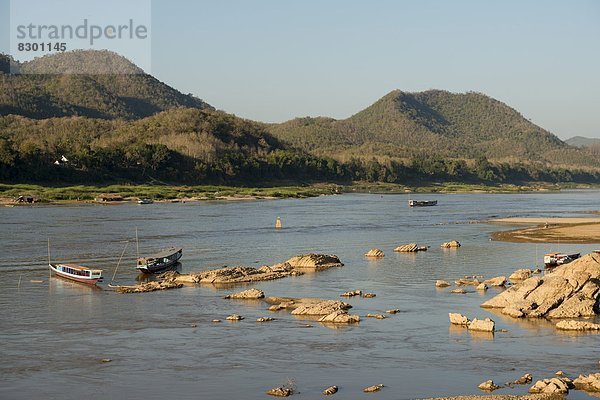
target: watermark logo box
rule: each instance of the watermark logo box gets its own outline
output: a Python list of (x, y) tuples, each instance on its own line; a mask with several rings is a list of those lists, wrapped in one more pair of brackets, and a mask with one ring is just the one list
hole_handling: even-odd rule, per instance
[[(98, 1), (82, 0), (10, 0), (10, 53), (19, 63), (11, 64), (11, 72), (25, 74), (118, 74), (151, 73), (151, 0), (129, 0), (125, 1), (109, 0)], [(56, 54), (70, 51), (69, 58)], [(34, 64), (28, 62), (39, 57), (43, 57)], [(133, 68), (128, 60), (140, 68)]]

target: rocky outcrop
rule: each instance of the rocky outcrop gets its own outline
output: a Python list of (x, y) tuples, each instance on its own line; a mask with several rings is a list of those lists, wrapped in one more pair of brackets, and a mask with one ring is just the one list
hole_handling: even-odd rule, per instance
[(424, 246), (420, 246), (414, 243), (409, 244), (400, 245), (393, 250), (396, 252), (411, 252), (426, 251), (428, 247)]
[(360, 296), (362, 295), (362, 291), (360, 290), (356, 290), (352, 291), (349, 291), (344, 293), (339, 296), (343, 297), (349, 297)]
[(256, 322), (270, 322), (275, 320), (275, 318), (269, 317), (260, 317), (258, 318), (257, 318)]
[(477, 285), (476, 290), (479, 291), (487, 291), (488, 289), (488, 288), (487, 284), (483, 283), (479, 283), (481, 284)]
[(226, 320), (233, 321), (240, 321), (244, 319), (245, 318), (241, 316), (236, 314), (233, 314), (226, 317)]
[(441, 280), (436, 280), (435, 285), (438, 288), (442, 288), (452, 286), (447, 281)]
[(264, 292), (260, 290), (253, 288), (244, 291), (228, 295), (223, 298), (228, 299), (260, 299), (265, 297)]
[(372, 298), (376, 297), (376, 294), (372, 293), (366, 293), (361, 297), (366, 298)]
[(467, 326), (470, 322), (470, 320), (465, 316), (459, 313), (449, 313), (449, 317), (450, 323), (456, 325)]
[(376, 392), (381, 390), (384, 386), (383, 384), (377, 384), (379, 385), (375, 385), (367, 387), (363, 389), (363, 392), (368, 393)]
[(115, 288), (117, 293), (140, 293), (149, 292), (179, 288), (183, 287), (183, 284), (179, 283), (161, 280), (162, 281), (152, 281), (129, 286), (119, 286)]
[(467, 293), (464, 289), (460, 288), (456, 288), (458, 289), (454, 289), (450, 291), (450, 293), (457, 294), (465, 294)]
[(444, 248), (456, 248), (461, 247), (461, 245), (458, 241), (454, 240), (447, 242), (441, 244), (441, 247)]
[(477, 279), (463, 278), (457, 279), (454, 283), (459, 286), (463, 286), (468, 285), (477, 286), (481, 284), (481, 282)]
[(509, 276), (509, 280), (512, 282), (517, 282), (522, 281), (531, 277), (533, 273), (533, 271), (529, 269), (519, 269), (515, 271)]
[(506, 285), (507, 281), (505, 276), (501, 276), (493, 278), (484, 281), (482, 282), (489, 286), (501, 287)]
[(373, 248), (366, 253), (365, 254), (366, 257), (373, 258), (381, 258), (385, 256), (384, 252), (381, 250), (377, 248)]
[(310, 253), (312, 254), (301, 255), (290, 258), (287, 262), (292, 268), (297, 269), (310, 269), (317, 270), (330, 268), (335, 267), (340, 267), (344, 265), (336, 255), (332, 255), (318, 254)]
[(575, 388), (589, 392), (600, 392), (600, 373), (595, 373), (588, 375), (581, 375), (573, 381)]
[(527, 373), (523, 375), (523, 376), (512, 382), (509, 383), (512, 385), (519, 385), (530, 384), (532, 381), (532, 375), (528, 373)]
[(279, 387), (273, 388), (267, 391), (266, 394), (277, 397), (287, 397), (293, 394), (293, 389), (281, 386), (282, 387)]
[(556, 323), (556, 328), (560, 330), (575, 331), (600, 331), (600, 324), (590, 322), (582, 321), (568, 320), (564, 320)]
[(293, 315), (326, 316), (338, 311), (344, 311), (350, 309), (351, 305), (340, 301), (334, 300), (321, 300), (314, 303), (309, 303), (301, 304), (290, 313)]
[(318, 319), (318, 322), (329, 323), (336, 323), (345, 324), (356, 323), (360, 322), (360, 317), (357, 315), (350, 315), (347, 311), (343, 310), (338, 310), (333, 312)]
[(284, 277), (298, 275), (302, 273), (295, 270), (288, 264), (281, 264), (271, 267), (267, 266), (263, 266), (259, 268), (238, 266), (236, 267), (227, 267), (205, 271), (186, 274), (178, 274), (175, 270), (161, 275), (161, 278), (179, 283), (206, 284), (226, 284), (243, 283), (263, 281), (279, 279)]
[(490, 332), (494, 332), (495, 328), (495, 323), (492, 319), (487, 318), (483, 320), (479, 320), (475, 318), (467, 326), (469, 330), (477, 331)]
[(502, 293), (484, 302), (481, 306), (485, 308), (497, 308), (502, 309), (502, 313), (514, 317), (527, 317), (568, 318), (591, 317), (597, 314), (600, 295), (600, 254), (592, 253), (565, 265), (559, 267), (542, 277), (538, 276), (533, 276), (511, 287)]
[(493, 380), (488, 380), (478, 385), (478, 388), (485, 391), (489, 391), (490, 392), (501, 388), (502, 387), (498, 385), (493, 382)]
[(369, 313), (368, 315), (367, 313), (367, 318), (373, 318), (382, 320), (388, 318), (385, 315), (381, 314), (377, 314)]
[(338, 389), (338, 387), (334, 385), (323, 390), (323, 395), (329, 396), (334, 394), (337, 393)]
[(549, 393), (568, 394), (570, 388), (574, 387), (572, 382), (566, 378), (554, 377), (555, 378), (546, 379), (537, 381), (529, 390), (529, 393)]

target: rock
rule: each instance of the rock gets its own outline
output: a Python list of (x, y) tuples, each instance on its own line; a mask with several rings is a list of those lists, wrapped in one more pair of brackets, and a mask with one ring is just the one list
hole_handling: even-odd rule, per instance
[(417, 247), (416, 251), (427, 251), (429, 247), (430, 246), (421, 246)]
[(287, 262), (292, 268), (309, 269), (313, 269), (317, 270), (330, 268), (333, 267), (340, 267), (344, 265), (336, 255), (315, 254), (311, 253), (306, 255), (297, 256), (290, 258)]
[(136, 285), (128, 286), (119, 286), (115, 289), (117, 293), (140, 293), (157, 291), (162, 290), (174, 289), (183, 287), (184, 284), (162, 280), (160, 281), (153, 281), (141, 283)]
[(411, 244), (407, 244), (401, 245), (399, 246), (394, 249), (394, 252), (415, 252), (419, 251), (419, 247), (418, 245), (414, 243), (409, 243)]
[(391, 314), (396, 314), (400, 312), (400, 310), (398, 309), (390, 309), (392, 310), (387, 310), (386, 313)]
[(240, 321), (244, 319), (245, 318), (241, 316), (236, 314), (233, 314), (226, 317), (226, 320), (233, 321)]
[(454, 289), (450, 291), (450, 293), (459, 294), (464, 294), (468, 293), (463, 289), (459, 288), (455, 289)]
[(370, 313), (366, 315), (368, 316), (366, 317), (370, 318), (381, 319), (385, 319), (386, 317), (385, 315), (381, 314), (372, 314)]
[(377, 384), (379, 385), (375, 385), (367, 387), (363, 389), (363, 392), (368, 393), (380, 391), (384, 386), (383, 384)]
[(526, 384), (530, 384), (532, 381), (532, 375), (528, 373), (518, 379), (512, 382), (512, 384), (521, 385)]
[(559, 376), (563, 376), (565, 375), (563, 371), (562, 370), (558, 370), (560, 371), (555, 372), (555, 375)]
[(271, 267), (263, 266), (259, 268), (239, 266), (233, 267), (223, 267), (223, 268), (187, 274), (181, 274), (169, 272), (166, 276), (172, 281), (180, 283), (213, 284), (221, 284), (244, 283), (273, 280), (295, 275), (301, 272), (295, 271), (289, 264), (285, 263), (275, 268), (275, 266)]
[(536, 268), (533, 272), (533, 274), (541, 274), (542, 272), (542, 270), (538, 268)]
[(325, 389), (324, 389), (322, 393), (327, 396), (333, 395), (333, 394), (337, 393), (338, 389), (338, 387), (334, 385), (335, 386), (331, 386)]
[(470, 320), (465, 316), (459, 313), (449, 313), (449, 319), (451, 324), (458, 325), (468, 326), (470, 322)]
[(478, 388), (485, 391), (490, 391), (490, 392), (498, 389), (502, 387), (497, 385), (492, 381), (494, 380), (488, 380), (478, 385)]
[(260, 299), (265, 297), (264, 292), (260, 290), (254, 288), (243, 291), (225, 296), (225, 299)]
[(488, 288), (487, 284), (483, 283), (480, 283), (476, 288), (477, 291), (487, 291), (488, 289)]
[(322, 300), (316, 303), (308, 304), (302, 304), (300, 305), (292, 311), (292, 315), (307, 315), (322, 316), (329, 315), (337, 311), (343, 311), (347, 310), (352, 307), (348, 304), (340, 301), (332, 300)]
[(517, 281), (522, 281), (526, 279), (530, 278), (533, 273), (533, 271), (529, 269), (521, 269), (514, 271), (509, 277), (510, 281), (514, 282)]
[(219, 319), (213, 319), (212, 322), (214, 323), (218, 323), (223, 322)]
[(442, 243), (441, 246), (443, 248), (456, 248), (461, 247), (461, 245), (458, 241), (454, 240), (451, 240), (453, 241)]
[(447, 281), (441, 280), (436, 280), (435, 285), (436, 287), (441, 288), (452, 286)]
[[(598, 312), (597, 304), (600, 299), (600, 254), (591, 253), (558, 268), (544, 276), (533, 276), (513, 286), (502, 293), (485, 302), (480, 306), (490, 308), (501, 308), (504, 314), (515, 317), (548, 318), (569, 318), (592, 317)], [(566, 323), (560, 325), (567, 327), (572, 325)]]
[(343, 297), (351, 297), (358, 296), (362, 295), (362, 291), (360, 290), (355, 290), (353, 291), (349, 291), (344, 293), (339, 296)]
[(266, 392), (269, 395), (279, 397), (287, 397), (293, 394), (293, 390), (291, 388), (281, 387), (277, 387), (271, 389)]
[(468, 329), (471, 330), (475, 331), (494, 332), (495, 328), (495, 323), (492, 319), (487, 318), (483, 320), (473, 319), (468, 325)]
[(583, 321), (568, 320), (564, 320), (556, 323), (556, 328), (560, 330), (584, 331), (600, 330), (600, 324)]
[(112, 359), (108, 358), (107, 358), (100, 359), (100, 362), (103, 363), (108, 363), (112, 362)]
[(573, 381), (574, 387), (580, 390), (583, 390), (589, 392), (600, 392), (600, 373), (595, 373), (588, 375), (581, 375)]
[(472, 279), (463, 278), (456, 280), (454, 283), (459, 286), (469, 285), (476, 286), (477, 286), (482, 283), (477, 279)]
[(318, 322), (331, 323), (343, 323), (347, 324), (352, 323), (356, 323), (360, 322), (360, 317), (356, 315), (350, 315), (347, 311), (343, 310), (338, 310), (319, 318)]
[(274, 319), (276, 318), (268, 317), (260, 317), (255, 321), (258, 322), (268, 322), (276, 320)]
[(493, 278), (484, 281), (483, 283), (484, 283), (489, 286), (501, 287), (506, 285), (507, 281), (505, 276), (501, 276)]
[(537, 381), (529, 390), (529, 393), (549, 393), (568, 394), (570, 386), (572, 389), (572, 385), (569, 385), (569, 383), (564, 381), (562, 378), (554, 377), (555, 378), (541, 380)]
[(384, 252), (381, 250), (377, 248), (373, 248), (366, 253), (365, 254), (366, 257), (375, 258), (381, 258), (385, 256)]
[(372, 298), (376, 297), (376, 294), (372, 293), (367, 293), (363, 295), (363, 298)]

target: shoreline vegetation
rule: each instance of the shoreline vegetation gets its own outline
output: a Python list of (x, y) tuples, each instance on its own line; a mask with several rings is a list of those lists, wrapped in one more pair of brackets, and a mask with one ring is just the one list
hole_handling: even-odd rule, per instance
[[(76, 203), (109, 204), (119, 204), (133, 202), (146, 197), (157, 202), (222, 201), (303, 198), (349, 193), (394, 194), (429, 193), (511, 193), (539, 191), (555, 191), (565, 189), (587, 189), (599, 187), (591, 184), (553, 183), (497, 184), (475, 184), (456, 182), (409, 184), (354, 182), (348, 185), (329, 183), (277, 185), (270, 185), (259, 187), (225, 186), (215, 185), (174, 185), (162, 184), (158, 185), (142, 184), (80, 185), (0, 184), (0, 205), (17, 205), (16, 199), (20, 196), (31, 196), (35, 204), (71, 204)], [(97, 196), (108, 194), (121, 199), (114, 201), (96, 201)]]
[(551, 218), (545, 218), (541, 217), (533, 218), (505, 218), (487, 221), (493, 223), (501, 224), (524, 225), (528, 227), (515, 229), (507, 231), (494, 232), (492, 235), (492, 240), (520, 243), (570, 243), (587, 244), (600, 243), (600, 217), (572, 218), (567, 217)]

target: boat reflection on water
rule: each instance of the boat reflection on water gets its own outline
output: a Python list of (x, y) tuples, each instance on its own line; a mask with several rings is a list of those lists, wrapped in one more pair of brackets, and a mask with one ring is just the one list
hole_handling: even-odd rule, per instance
[(97, 285), (82, 284), (76, 281), (61, 276), (56, 274), (57, 275), (53, 275), (49, 282), (49, 289), (51, 293), (58, 294), (67, 294), (75, 292), (73, 291), (82, 292), (94, 292), (103, 291), (103, 288)]
[[(143, 273), (139, 273), (136, 278), (136, 281), (141, 282), (147, 282), (155, 280), (157, 279), (155, 279), (157, 275)], [(161, 271), (161, 273), (171, 271), (175, 271), (181, 274), (182, 270), (182, 263), (178, 262), (177, 262), (163, 271)]]

